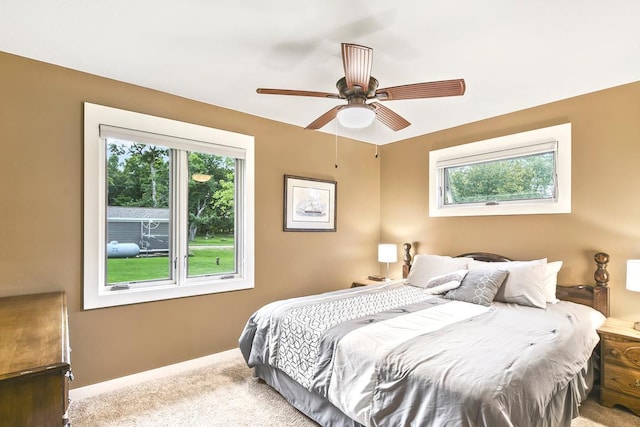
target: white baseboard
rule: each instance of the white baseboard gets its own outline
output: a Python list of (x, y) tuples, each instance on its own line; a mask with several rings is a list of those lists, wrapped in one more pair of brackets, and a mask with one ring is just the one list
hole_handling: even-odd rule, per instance
[(70, 400), (80, 400), (140, 383), (145, 381), (157, 379), (214, 364), (223, 359), (233, 357), (237, 352), (239, 355), (239, 349), (237, 348), (222, 352), (162, 367), (94, 384), (77, 388), (71, 389), (69, 393)]

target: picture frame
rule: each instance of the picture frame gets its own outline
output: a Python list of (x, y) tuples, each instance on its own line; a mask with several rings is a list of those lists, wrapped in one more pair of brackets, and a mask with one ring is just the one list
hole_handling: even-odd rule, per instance
[(284, 175), (284, 212), (283, 231), (328, 232), (336, 232), (337, 185), (336, 181), (289, 175)]

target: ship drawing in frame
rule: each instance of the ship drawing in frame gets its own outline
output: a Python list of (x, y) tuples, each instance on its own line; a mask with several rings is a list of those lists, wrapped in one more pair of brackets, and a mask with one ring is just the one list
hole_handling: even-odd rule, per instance
[(337, 182), (328, 180), (288, 175), (284, 175), (284, 220), (283, 227), (284, 231), (305, 231), (320, 232), (325, 231), (336, 232), (336, 224)]

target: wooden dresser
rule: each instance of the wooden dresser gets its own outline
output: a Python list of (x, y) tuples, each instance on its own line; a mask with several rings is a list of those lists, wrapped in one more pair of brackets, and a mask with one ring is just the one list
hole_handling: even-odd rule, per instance
[(68, 384), (71, 373), (70, 363), (66, 298), (62, 292), (0, 298), (0, 426), (33, 426), (42, 427), (67, 425), (68, 393)]
[(608, 408), (617, 405), (622, 405), (640, 417), (640, 331), (633, 329), (633, 322), (621, 320), (609, 317), (598, 331), (601, 337), (601, 348), (602, 354), (601, 361), (602, 375), (600, 403)]

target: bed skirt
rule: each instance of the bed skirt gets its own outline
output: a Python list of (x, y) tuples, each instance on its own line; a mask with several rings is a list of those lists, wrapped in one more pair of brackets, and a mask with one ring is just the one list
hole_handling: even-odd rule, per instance
[[(290, 404), (323, 427), (364, 427), (346, 415), (321, 395), (313, 391), (308, 390), (296, 382), (281, 370), (267, 365), (262, 364), (255, 366), (254, 376), (258, 377), (284, 397)], [(561, 426), (570, 427), (571, 420), (579, 415), (579, 404), (586, 399), (593, 386), (594, 380), (594, 358), (592, 357), (587, 364), (569, 383), (555, 394), (548, 404), (545, 418), (541, 420), (532, 420), (531, 427), (556, 427)]]
[(292, 379), (287, 374), (280, 370), (267, 365), (262, 364), (256, 366), (254, 370), (254, 375), (262, 379), (267, 384), (280, 393), (291, 405), (316, 422), (325, 427), (364, 427), (347, 416), (330, 402), (318, 393), (308, 390)]

